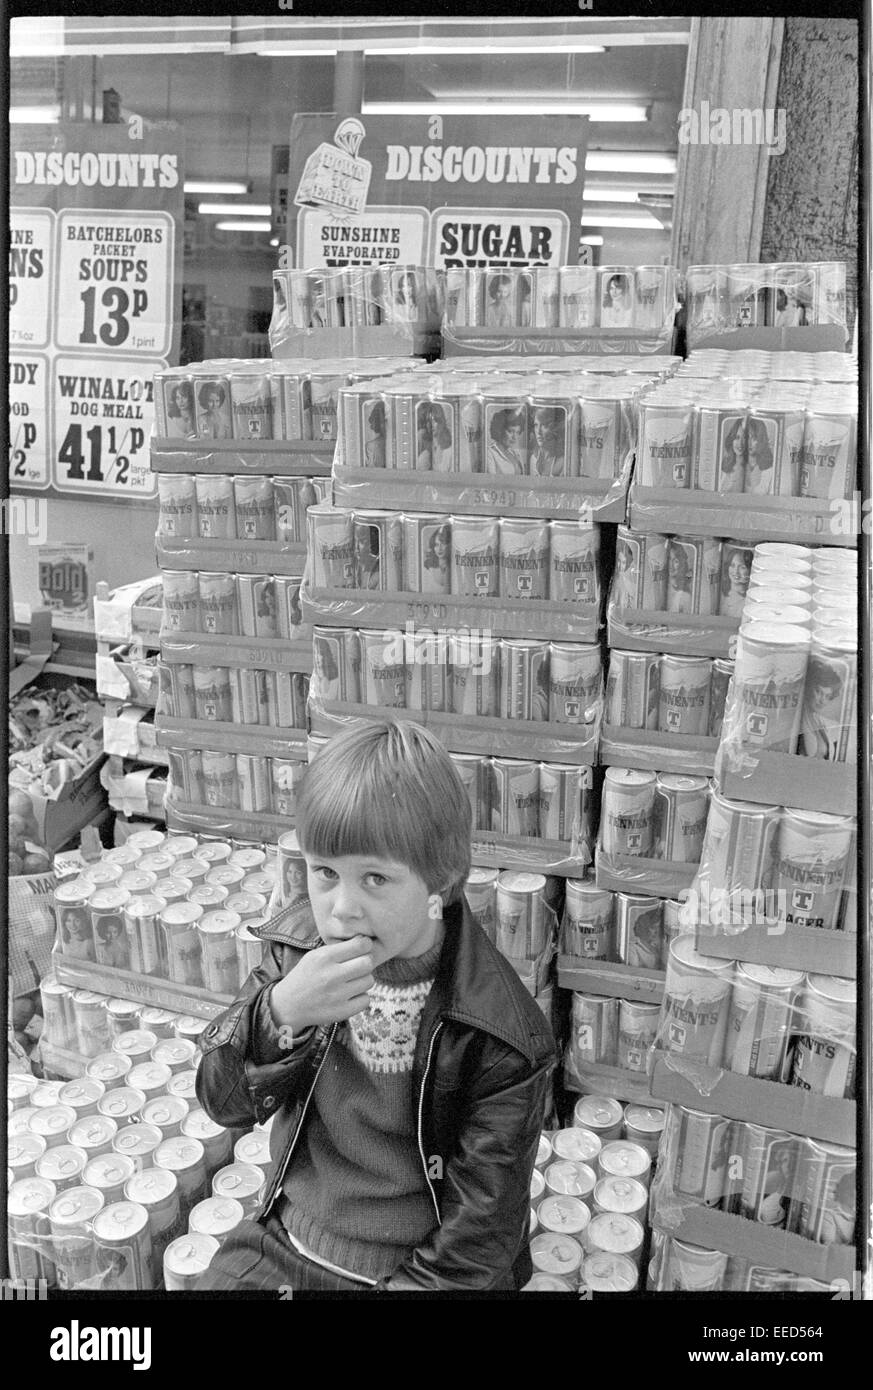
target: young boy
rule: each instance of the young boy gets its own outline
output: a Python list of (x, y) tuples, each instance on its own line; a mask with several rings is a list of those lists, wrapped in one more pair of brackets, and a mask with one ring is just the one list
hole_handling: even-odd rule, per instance
[(307, 770), (298, 794), (296, 830), (307, 863), (309, 899), (281, 912), (262, 928), (265, 955), (232, 1007), (204, 1031), (196, 1092), (210, 1116), (229, 1127), (272, 1119), (271, 1148), (274, 1164), (257, 1222), (243, 1222), (228, 1238), (200, 1285), (212, 1289), (404, 1290), (517, 1290), (531, 1277), (528, 1250), (529, 1187), (556, 1049), (547, 1022), (513, 971), (471, 916), (463, 892), (470, 865), (471, 808), (449, 754), (425, 728), (405, 723), (368, 725), (334, 738)]

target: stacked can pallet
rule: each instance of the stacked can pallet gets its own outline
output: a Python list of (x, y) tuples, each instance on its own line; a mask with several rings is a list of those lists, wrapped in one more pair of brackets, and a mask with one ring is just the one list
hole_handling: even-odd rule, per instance
[(311, 635), (301, 622), (299, 594), (306, 549), (306, 508), (328, 492), (339, 385), (355, 377), (347, 364), (268, 363), (214, 362), (160, 374), (155, 380), (156, 436), (152, 442), (152, 466), (158, 474), (159, 511), (157, 549), (164, 590), (157, 737), (169, 760), (168, 825), (182, 831), (214, 831), (257, 842), (275, 841), (293, 818), (294, 783), (305, 759), (306, 702), (311, 661)]
[(193, 835), (142, 831), (133, 833), (122, 847), (106, 851), (99, 861), (74, 870), (55, 885), (53, 902), (57, 931), (53, 957), (54, 977), (44, 1001), (44, 1050), (68, 1067), (100, 1050), (111, 1030), (113, 1014), (107, 999), (125, 999), (208, 1019), (228, 1004), (260, 959), (261, 944), (250, 928), (265, 920), (276, 883), (277, 864), (263, 849), (215, 838), (201, 841)]
[(679, 305), (680, 278), (674, 267), (617, 265), (594, 267), (578, 266), (524, 268), (445, 270), (443, 344), (445, 355), (502, 353), (527, 354), (548, 351), (559, 354), (597, 352), (611, 354), (625, 349), (640, 354), (664, 354), (672, 352), (674, 317)]
[(857, 826), (854, 810), (857, 680), (856, 559), (850, 550), (764, 541), (754, 551), (736, 640), (735, 663), (698, 864), (668, 955), (662, 1009), (653, 1052), (652, 1094), (673, 1104), (652, 1206), (657, 1241), (650, 1286), (661, 1290), (834, 1291), (850, 1285), (855, 1255), (855, 862)]
[(591, 858), (593, 774), (602, 704), (600, 519), (623, 511), (639, 396), (663, 371), (627, 373), (544, 371), (498, 359), (485, 372), (445, 363), (342, 391), (334, 505), (311, 507), (309, 560), (302, 592), (303, 615), (313, 623), (315, 653), (310, 726), (316, 740), (383, 711), (428, 725), (449, 748), (470, 797), (474, 831), (474, 877), (469, 889), (478, 917), (533, 993), (548, 1008), (550, 969), (555, 943), (561, 875), (580, 875)]
[(541, 1134), (531, 1188), (530, 1252), (534, 1273), (524, 1291), (537, 1292), (630, 1293), (641, 1285), (649, 1239), (649, 1190), (665, 1119), (664, 1112), (645, 1105), (623, 1105), (610, 1097), (591, 1094), (576, 1101), (569, 1126)]
[[(85, 1072), (76, 1080), (54, 1082), (19, 1073), (10, 1076), (8, 1225), (10, 1262), (14, 1279), (44, 1281), (47, 1288), (98, 1290), (102, 1292), (189, 1289), (231, 1228), (256, 1212), (270, 1167), (268, 1127), (243, 1132), (221, 1128), (199, 1106), (196, 1095), (196, 1035), (206, 1022), (154, 1008), (130, 1005), (113, 1009), (103, 1050), (88, 1058)], [(57, 997), (49, 984), (44, 997), (56, 1006)]]

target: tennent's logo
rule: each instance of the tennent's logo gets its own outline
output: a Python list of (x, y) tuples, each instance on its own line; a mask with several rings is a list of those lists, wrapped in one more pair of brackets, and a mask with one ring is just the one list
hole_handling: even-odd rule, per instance
[(682, 108), (679, 113), (678, 141), (682, 145), (725, 145), (766, 146), (769, 155), (782, 155), (786, 147), (786, 111), (782, 108), (731, 108), (711, 107), (708, 101), (702, 101), (699, 108)]

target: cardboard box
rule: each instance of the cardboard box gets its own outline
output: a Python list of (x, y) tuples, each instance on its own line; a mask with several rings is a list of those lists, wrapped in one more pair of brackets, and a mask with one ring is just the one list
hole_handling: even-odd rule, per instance
[(659, 1103), (653, 1099), (649, 1087), (649, 1080), (645, 1072), (636, 1072), (605, 1064), (574, 1061), (565, 1056), (563, 1076), (565, 1085), (568, 1090), (603, 1096), (648, 1107), (657, 1107)]
[(228, 1007), (232, 1001), (232, 996), (221, 996), (193, 986), (182, 986), (172, 982), (90, 962), (68, 958), (55, 948), (52, 954), (54, 971), (60, 981), (75, 988), (90, 990), (109, 997), (126, 999), (152, 1007), (164, 1008), (173, 1012), (211, 1019)]
[(444, 324), (442, 331), (442, 357), (488, 355), (526, 356), (549, 354), (559, 356), (584, 354), (599, 355), (631, 354), (640, 356), (657, 355), (670, 355), (674, 353), (676, 334), (672, 323), (660, 330), (646, 330), (630, 328), (604, 328), (590, 327), (576, 330), (569, 328), (497, 328), (481, 326), (464, 327)]
[(746, 1259), (764, 1267), (786, 1270), (836, 1286), (835, 1294), (852, 1287), (856, 1258), (854, 1246), (820, 1245), (806, 1239), (736, 1215), (701, 1206), (686, 1205), (679, 1223), (666, 1224), (658, 1218), (657, 1202), (653, 1206), (653, 1226), (677, 1239)]
[(87, 1058), (77, 1052), (40, 1041), (39, 1048), (39, 1055), (46, 1080), (69, 1080), (83, 1076), (87, 1065), (91, 1058)]
[(249, 475), (329, 477), (335, 447), (334, 442), (263, 440), (251, 444), (243, 440), (209, 441), (188, 441), (159, 438), (151, 440), (150, 459), (152, 472), (229, 474), (242, 476)]
[(705, 955), (726, 959), (854, 979), (857, 973), (858, 938), (854, 933), (793, 926), (779, 932), (764, 924), (755, 924), (736, 932), (720, 932), (698, 928), (696, 935), (696, 948)]
[(568, 878), (582, 878), (591, 860), (590, 848), (584, 840), (575, 845), (565, 842), (506, 836), (495, 833), (474, 830), (472, 840), (472, 862), (477, 866), (543, 874)]
[(734, 493), (728, 495), (687, 488), (649, 487), (633, 482), (628, 495), (630, 524), (634, 531), (689, 535), (727, 536), (755, 544), (769, 540), (816, 545), (857, 546), (857, 536), (842, 525), (843, 510), (852, 504), (846, 502), (837, 507), (826, 499), (775, 496), (771, 497)]
[(236, 753), (307, 762), (307, 734), (305, 730), (292, 728), (278, 730), (213, 721), (180, 719), (162, 715), (156, 718), (155, 725), (156, 742), (159, 749), (178, 749), (198, 752), (207, 746), (211, 751)]
[(162, 606), (150, 602), (161, 590), (161, 576), (153, 576), (125, 586), (120, 586), (110, 593), (105, 583), (98, 584), (98, 596), (94, 600), (94, 618), (95, 632), (98, 642), (117, 643), (129, 643), (137, 635), (157, 634), (162, 614)]
[(625, 650), (734, 659), (736, 651), (736, 640), (740, 618), (686, 614), (681, 615), (646, 609), (616, 609), (609, 603), (607, 614), (609, 647)]
[(333, 473), (334, 505), (354, 509), (369, 508), (507, 517), (512, 516), (578, 520), (582, 515), (590, 522), (624, 522), (626, 513), (629, 467), (619, 479), (607, 480), (574, 478), (554, 479), (525, 476), (503, 478), (492, 474), (454, 474), (408, 470), (347, 467), (337, 458)]
[[(539, 760), (552, 763), (591, 766), (597, 762), (598, 724), (547, 724), (531, 721), (465, 716), (402, 708), (391, 708), (390, 717), (401, 722), (408, 721), (426, 725), (450, 751), (477, 755)], [(330, 736), (348, 728), (354, 718), (362, 722), (385, 717), (385, 708), (342, 701), (310, 704), (310, 724), (312, 732)]]
[(715, 775), (719, 790), (727, 797), (751, 802), (840, 815), (857, 815), (859, 802), (857, 761), (840, 763), (742, 746), (732, 740), (721, 742), (715, 762)]
[(346, 328), (287, 328), (284, 338), (271, 340), (272, 360), (277, 361), (300, 359), (330, 359), (342, 357), (364, 358), (369, 357), (428, 357), (432, 359), (440, 356), (441, 342), (439, 332), (436, 328), (429, 330), (410, 325), (396, 324), (385, 324), (372, 326), (357, 325)]
[(606, 855), (598, 843), (595, 854), (595, 873), (597, 887), (615, 892), (638, 893), (669, 899), (678, 899), (684, 890), (690, 888), (699, 868), (698, 864), (687, 864), (653, 858), (618, 855)]
[(250, 541), (238, 539), (205, 539), (178, 537), (166, 537), (158, 535), (156, 539), (156, 551), (158, 562), (163, 569), (221, 572), (260, 575), (265, 574), (298, 577), (302, 576), (306, 557), (306, 542)]
[(854, 1101), (817, 1095), (797, 1087), (740, 1075), (688, 1061), (655, 1049), (651, 1080), (651, 1093), (661, 1103), (669, 1102), (746, 1122), (767, 1126), (853, 1148), (856, 1141), (856, 1105)]
[[(158, 689), (158, 668), (156, 658), (138, 654), (136, 645), (124, 644), (113, 648), (106, 654), (98, 650), (96, 657), (97, 694), (104, 698), (118, 700), (146, 709), (153, 708), (156, 704)], [(159, 644), (156, 639), (152, 649), (157, 651)]]
[(196, 632), (166, 631), (162, 633), (161, 654), (163, 661), (176, 664), (215, 665), (246, 669), (263, 669), (289, 671), (311, 674), (313, 663), (312, 634), (310, 625), (301, 623), (296, 629), (294, 639), (248, 637), (219, 634), (209, 634)]
[(51, 853), (61, 848), (83, 828), (101, 816), (107, 805), (106, 794), (100, 780), (101, 770), (107, 755), (101, 751), (76, 778), (64, 784), (57, 799), (51, 800), (35, 789), (29, 792), (37, 827), (39, 842)]
[(754, 349), (769, 352), (789, 351), (806, 352), (846, 352), (849, 337), (845, 328), (835, 323), (781, 328), (771, 327), (749, 327), (724, 329), (720, 333), (707, 330), (700, 334), (687, 333), (688, 350), (695, 351), (706, 349), (731, 350)]
[(107, 754), (165, 767), (168, 761), (156, 742), (156, 728), (150, 717), (150, 711), (136, 706), (130, 706), (107, 712), (103, 722), (104, 749)]
[(603, 765), (645, 769), (673, 773), (710, 776), (713, 771), (718, 745), (718, 738), (661, 733), (657, 731), (630, 729), (605, 723), (601, 730), (600, 761)]
[(275, 844), (281, 835), (294, 828), (294, 816), (282, 816), (265, 813), (250, 813), (228, 808), (208, 807), (198, 804), (185, 802), (167, 797), (164, 804), (167, 828), (171, 830), (230, 839), (236, 839), (257, 844)]
[(308, 623), (357, 628), (394, 629), (422, 642), (429, 634), (422, 629), (432, 629), (434, 637), (443, 629), (458, 631), (486, 632), (494, 636), (549, 641), (593, 643), (598, 640), (600, 621), (600, 603), (570, 603), (547, 600), (506, 600), (498, 598), (484, 598), (467, 601), (447, 595), (440, 597), (409, 591), (374, 594), (366, 591), (332, 588), (311, 588), (307, 580), (302, 586), (300, 596), (303, 617)]
[(663, 997), (665, 972), (652, 970), (605, 961), (594, 961), (559, 953), (558, 960), (558, 985), (562, 988), (578, 992), (628, 999), (641, 1003), (660, 1003)]

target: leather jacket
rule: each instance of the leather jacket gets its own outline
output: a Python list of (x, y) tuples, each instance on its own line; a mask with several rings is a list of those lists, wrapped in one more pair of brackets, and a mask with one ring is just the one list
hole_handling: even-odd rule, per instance
[[(507, 961), (496, 951), (463, 902), (446, 908), (444, 942), (436, 975), (424, 1008), (413, 1060), (418, 1146), (436, 1217), (431, 1234), (376, 1287), (385, 1290), (517, 1290), (532, 1273), (528, 1247), (530, 1181), (546, 1107), (549, 1075), (557, 1057), (549, 1025)], [(247, 1127), (276, 1115), (271, 1130), (272, 1171), (258, 1215), (265, 1218), (282, 1193), (284, 1177), (304, 1121), (310, 1097), (339, 1025), (317, 1027), (276, 1061), (256, 1064), (258, 1016), (268, 999), (267, 990), (302, 958), (303, 952), (321, 945), (307, 899), (255, 929), (266, 945), (260, 967), (252, 972), (236, 1001), (201, 1033), (197, 1095), (206, 1112), (221, 1125)]]

